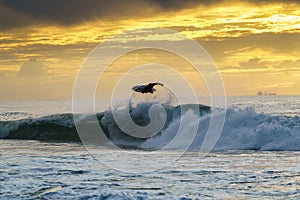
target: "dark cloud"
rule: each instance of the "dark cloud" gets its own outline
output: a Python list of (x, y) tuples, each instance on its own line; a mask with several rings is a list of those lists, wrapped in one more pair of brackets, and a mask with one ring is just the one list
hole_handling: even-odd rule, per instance
[(39, 23), (51, 23), (67, 25), (94, 19), (115, 19), (139, 16), (151, 16), (158, 13), (182, 9), (199, 4), (211, 4), (222, 1), (220, 0), (203, 0), (201, 1), (193, 0), (126, 0), (122, 1), (118, 0), (44, 0), (26, 0), (22, 1), (18, 0), (0, 0), (0, 28), (11, 28)]
[(36, 20), (31, 19), (30, 17), (25, 14), (19, 12), (15, 10), (7, 8), (8, 7), (3, 6), (3, 2), (0, 1), (0, 29), (6, 29), (13, 28), (21, 26), (25, 26), (30, 24), (35, 23)]
[[(1, 4), (12, 10), (26, 15), (33, 18), (37, 18), (44, 21), (66, 24), (78, 22), (97, 17), (110, 17), (116, 15), (129, 15), (135, 8), (140, 6), (145, 2), (136, 0), (130, 0), (130, 4), (126, 6), (123, 1), (119, 1), (113, 0), (109, 1), (89, 0), (86, 1), (80, 0), (28, 0), (24, 1), (14, 0), (3, 0)], [(134, 15), (134, 13), (131, 14)]]
[(47, 67), (36, 59), (37, 58), (31, 58), (31, 59), (23, 64), (20, 69), (17, 75), (18, 77), (23, 78), (42, 78), (47, 76)]
[[(163, 12), (174, 11), (199, 5), (212, 5), (224, 2), (227, 3), (234, 3), (234, 1), (218, 0), (122, 0), (45, 0), (0, 0), (0, 25), (1, 29), (12, 28), (34, 24), (46, 23), (50, 23), (66, 25), (83, 22), (83, 21), (95, 19), (110, 19), (128, 18), (138, 16), (152, 16)], [(299, 3), (299, 0), (277, 0), (273, 1), (263, 0), (244, 0), (254, 4), (262, 4), (278, 2), (287, 3)]]

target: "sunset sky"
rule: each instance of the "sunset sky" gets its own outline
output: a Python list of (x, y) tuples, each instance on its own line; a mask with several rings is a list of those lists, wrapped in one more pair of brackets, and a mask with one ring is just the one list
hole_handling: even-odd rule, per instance
[(300, 94), (300, 1), (284, 0), (269, 1), (265, 0), (232, 1), (210, 0), (132, 0), (119, 1), (115, 0), (63, 0), (0, 0), (0, 100), (59, 99), (71, 98), (74, 80), (83, 61), (90, 51), (100, 43), (107, 39), (128, 29), (157, 27), (175, 30), (196, 41), (205, 48), (214, 61), (223, 79), (227, 95), (255, 95), (259, 91), (284, 95)]

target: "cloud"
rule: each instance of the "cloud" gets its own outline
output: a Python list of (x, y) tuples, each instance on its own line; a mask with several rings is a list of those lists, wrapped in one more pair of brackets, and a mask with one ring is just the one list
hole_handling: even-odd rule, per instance
[(18, 73), (17, 72), (17, 77), (24, 78), (42, 78), (47, 76), (47, 67), (36, 59), (37, 58), (31, 58), (31, 59), (23, 64), (20, 69)]
[(257, 4), (266, 4), (281, 3), (300, 3), (300, 0), (271, 0), (273, 1), (267, 0), (247, 0), (245, 1), (250, 3)]
[[(223, 3), (228, 4), (233, 4), (237, 1), (213, 0), (135, 0), (87, 0), (25, 0), (22, 1), (18, 0), (0, 0), (0, 26), (2, 29), (9, 28), (13, 28), (35, 24), (50, 23), (66, 25), (70, 25), (95, 19), (110, 20), (124, 18), (130, 18), (138, 16), (151, 16), (167, 12), (180, 10), (197, 6), (205, 5), (209, 6)], [(256, 4), (285, 3), (300, 3), (300, 0), (278, 0), (274, 1), (260, 0), (245, 0), (242, 2), (246, 2)]]
[(273, 65), (273, 68), (278, 69), (288, 69), (292, 68), (300, 70), (300, 59), (296, 60), (285, 60), (277, 64)]
[(13, 9), (10, 9), (1, 4), (3, 4), (4, 3), (0, 1), (0, 29), (6, 29), (16, 27), (29, 25), (35, 21), (25, 14), (19, 12)]
[(252, 68), (261, 69), (267, 68), (267, 66), (264, 62), (260, 62), (262, 61), (258, 58), (257, 57), (249, 59), (247, 62), (240, 62), (239, 64), (242, 68), (246, 68), (248, 69)]
[(190, 7), (198, 4), (203, 5), (221, 2), (221, 0), (204, 0), (200, 1), (194, 0), (185, 1), (177, 0), (123, 0), (125, 1), (113, 0), (108, 1), (106, 0), (60, 0), (28, 0), (24, 1), (16, 0), (0, 0), (0, 27), (5, 28), (13, 28), (32, 24), (47, 23), (52, 23), (66, 25), (82, 22), (95, 19), (113, 19), (128, 18), (138, 16), (150, 16), (164, 12), (178, 10)]
[(87, 0), (34, 0), (0, 0), (0, 26), (2, 30), (27, 26), (32, 25), (50, 24), (69, 25), (77, 24), (83, 22), (96, 19), (105, 20), (116, 20), (144, 16), (149, 17), (168, 12), (176, 11), (188, 8), (193, 8), (199, 6), (213, 6), (219, 4), (234, 4), (237, 2), (244, 2), (256, 5), (280, 3), (288, 4), (291, 3), (300, 3), (300, 0), (277, 0), (273, 1), (263, 0), (237, 0), (233, 1), (219, 0), (122, 0)]
[(300, 33), (264, 33), (260, 34), (251, 34), (233, 38), (225, 37), (227, 38), (214, 38), (209, 36), (204, 38), (198, 38), (196, 39), (208, 52), (216, 61), (221, 61), (226, 58), (231, 56), (235, 56), (241, 53), (241, 50), (244, 55), (263, 57), (264, 55), (257, 55), (253, 54), (255, 49), (260, 49), (264, 51), (266, 56), (270, 55), (274, 56), (274, 59), (279, 59), (275, 56), (294, 57), (299, 57), (300, 50), (299, 46), (300, 38)]
[(274, 71), (281, 72), (288, 76), (300, 76), (300, 59), (296, 60), (286, 60), (279, 62), (273, 63), (272, 68)]

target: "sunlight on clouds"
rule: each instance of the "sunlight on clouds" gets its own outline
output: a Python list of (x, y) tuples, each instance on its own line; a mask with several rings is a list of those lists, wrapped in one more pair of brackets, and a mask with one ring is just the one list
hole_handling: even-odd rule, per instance
[[(125, 30), (134, 29), (163, 27), (178, 31), (188, 37), (195, 40), (205, 47), (215, 61), (225, 79), (227, 86), (232, 94), (252, 94), (255, 90), (267, 85), (282, 88), (289, 88), (289, 90), (278, 90), (283, 93), (299, 93), (298, 89), (294, 86), (300, 76), (300, 72), (298, 62), (300, 53), (300, 49), (297, 45), (300, 41), (300, 13), (299, 4), (285, 3), (272, 3), (256, 5), (237, 1), (227, 1), (219, 4), (207, 5), (201, 5), (178, 10), (173, 10), (155, 15), (108, 20), (104, 19), (97, 19), (70, 25), (41, 24), (6, 30), (0, 32), (0, 75), (8, 74), (9, 78), (15, 77), (22, 64), (32, 58), (37, 58), (48, 66), (47, 77), (51, 81), (67, 79), (70, 84), (76, 75), (81, 64), (90, 51), (98, 44), (114, 35), (118, 34)], [(158, 40), (162, 37), (158, 35), (152, 38), (148, 36), (126, 38), (125, 41), (136, 40)], [(192, 80), (194, 74), (187, 68), (180, 71)], [(254, 58), (258, 58), (260, 62), (252, 63), (251, 67), (239, 64), (248, 62)], [(245, 92), (238, 84), (244, 81), (250, 81), (244, 85), (249, 88)], [(117, 73), (122, 73), (126, 67), (116, 67)], [(179, 40), (178, 36), (170, 35), (168, 40)], [(265, 80), (254, 84), (253, 81), (259, 77)]]
[(278, 32), (287, 31), (295, 32), (299, 32), (299, 30), (296, 30), (300, 28), (300, 15), (299, 17), (300, 12), (298, 9), (298, 16), (293, 15), (279, 14), (275, 14), (268, 18), (265, 18), (262, 23), (266, 26), (273, 29), (277, 30)]
[[(181, 32), (191, 38), (206, 37), (240, 37), (241, 35), (253, 33), (276, 32), (288, 31), (293, 32), (300, 32), (299, 28), (300, 24), (300, 10), (296, 7), (286, 7), (278, 5), (266, 5), (258, 7), (251, 4), (247, 5), (242, 4), (240, 5), (232, 5), (206, 8), (202, 6), (191, 9), (180, 11), (176, 13), (173, 12), (156, 16), (150, 18), (113, 21), (94, 21), (83, 24), (68, 27), (58, 26), (50, 26), (30, 27), (25, 29), (22, 33), (14, 31), (10, 33), (0, 35), (0, 40), (12, 38), (16, 39), (21, 42), (6, 44), (0, 44), (0, 48), (6, 48), (27, 45), (40, 44), (63, 45), (82, 43), (95, 43), (100, 42), (112, 35), (119, 33), (125, 29), (160, 27), (174, 27), (183, 26)], [(293, 14), (277, 14), (288, 12)], [(21, 41), (24, 37), (26, 40)]]

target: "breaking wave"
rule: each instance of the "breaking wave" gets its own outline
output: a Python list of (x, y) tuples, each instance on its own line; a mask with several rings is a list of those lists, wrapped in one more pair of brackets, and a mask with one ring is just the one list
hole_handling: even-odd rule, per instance
[[(210, 107), (202, 105), (186, 104), (188, 105), (176, 106), (163, 105), (167, 115), (167, 120), (162, 130), (158, 133), (150, 138), (145, 139), (141, 138), (136, 138), (121, 131), (115, 122), (111, 111), (109, 110), (97, 114), (98, 122), (93, 122), (89, 121), (89, 115), (85, 115), (80, 123), (99, 123), (108, 139), (116, 145), (127, 148), (152, 149), (162, 149), (174, 138), (179, 131), (183, 132), (182, 143), (178, 142), (167, 148), (179, 150), (185, 148), (185, 144), (184, 137), (188, 137), (192, 126), (198, 126), (198, 131), (193, 141), (189, 146), (189, 150), (194, 151), (200, 150), (203, 141), (207, 131), (212, 115), (217, 115), (226, 112), (226, 117), (224, 126), (219, 139), (214, 148), (215, 151), (228, 150), (291, 150), (300, 151), (300, 117), (296, 116), (292, 117), (272, 115), (261, 113), (257, 113), (253, 108), (249, 107), (244, 109), (230, 108), (223, 110), (212, 111)], [(72, 114), (60, 114), (43, 117), (8, 121), (0, 121), (0, 138), (5, 139), (17, 139), (46, 141), (67, 142), (80, 142), (80, 138), (77, 133)], [(150, 103), (142, 103), (130, 109), (130, 114), (134, 122), (141, 126), (147, 125), (150, 121), (149, 115)], [(180, 123), (184, 123), (183, 128), (179, 130)], [(195, 109), (199, 108), (200, 112), (196, 115)]]

